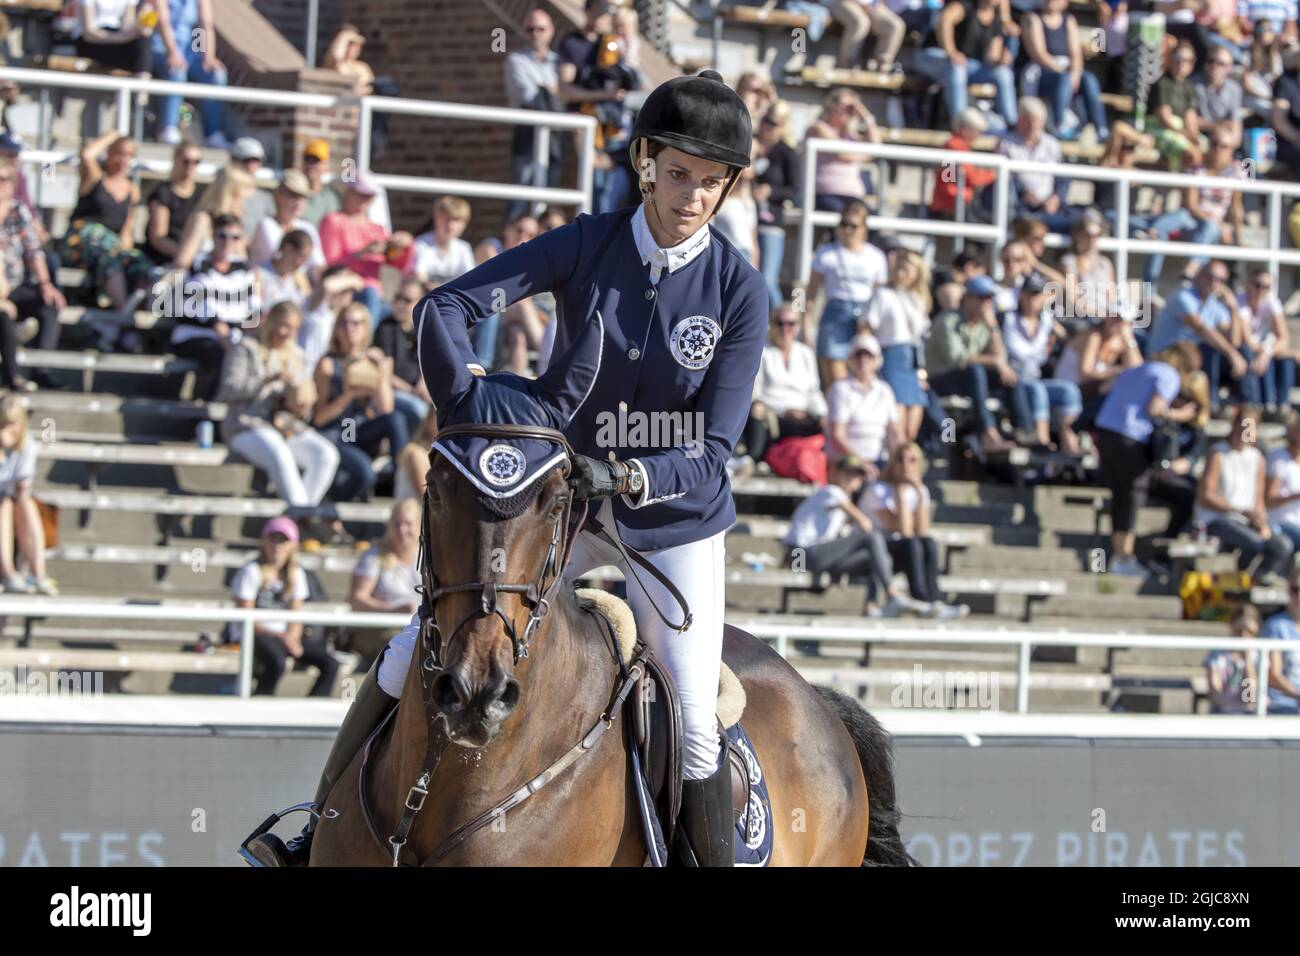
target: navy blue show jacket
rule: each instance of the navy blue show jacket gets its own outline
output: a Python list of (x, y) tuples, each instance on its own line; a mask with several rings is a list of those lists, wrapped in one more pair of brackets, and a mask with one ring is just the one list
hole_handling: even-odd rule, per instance
[[(769, 298), (761, 275), (712, 225), (709, 247), (675, 272), (663, 271), (654, 285), (636, 247), (631, 224), (636, 207), (600, 215), (580, 215), (572, 222), (500, 254), (428, 294), (416, 314), (424, 321), (442, 321), (467, 364), (479, 362), (469, 343), (468, 328), (523, 298), (549, 291), (555, 295), (557, 326), (552, 360), (558, 362), (581, 330), (599, 314), (604, 329), (599, 374), (565, 432), (575, 451), (597, 458), (640, 461), (648, 479), (646, 492), (637, 506), (621, 496), (613, 501), (614, 518), (624, 543), (640, 550), (654, 550), (702, 540), (730, 527), (736, 516), (726, 465), (747, 421), (768, 324)], [(663, 440), (669, 422), (680, 426), (674, 442)], [(645, 445), (657, 436), (657, 448)]]

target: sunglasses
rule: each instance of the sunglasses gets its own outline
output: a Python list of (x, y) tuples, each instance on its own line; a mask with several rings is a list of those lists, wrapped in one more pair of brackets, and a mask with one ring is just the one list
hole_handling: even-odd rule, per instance
[(291, 540), (286, 536), (279, 533), (275, 533), (270, 535), (267, 540), (272, 544), (278, 546), (289, 542)]
[(859, 223), (847, 222), (839, 224), (839, 228), (851, 231), (855, 231), (866, 228), (864, 223)]
[(215, 235), (215, 239), (217, 240), (229, 242), (240, 241), (243, 237), (241, 233), (220, 232)]
[(778, 320), (775, 325), (781, 328), (797, 328), (798, 322), (794, 320)]
[(543, 33), (547, 32), (547, 27), (527, 27), (525, 31), (526, 33), (531, 34)]
[(1229, 277), (1223, 274), (1213, 273), (1210, 277), (1213, 282), (1217, 284), (1223, 284), (1229, 282)]

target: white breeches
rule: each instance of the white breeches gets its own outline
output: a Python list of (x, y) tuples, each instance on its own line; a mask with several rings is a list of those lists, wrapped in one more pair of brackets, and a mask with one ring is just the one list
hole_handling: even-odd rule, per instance
[[(645, 557), (677, 586), (688, 603), (693, 619), (691, 627), (680, 635), (665, 625), (615, 548), (585, 532), (574, 543), (567, 576), (573, 580), (599, 567), (619, 567), (627, 579), (627, 594), (640, 636), (672, 675), (679, 694), (683, 721), (684, 776), (688, 779), (703, 779), (715, 773), (720, 752), (716, 708), (724, 625), (725, 531), (705, 540), (645, 553)], [(418, 633), (418, 616), (391, 640), (377, 676), (381, 687), (389, 696), (400, 697)], [(643, 569), (635, 568), (648, 591), (668, 619), (680, 620), (682, 611), (670, 594)], [(601, 521), (611, 534), (618, 533), (607, 507), (601, 509)]]

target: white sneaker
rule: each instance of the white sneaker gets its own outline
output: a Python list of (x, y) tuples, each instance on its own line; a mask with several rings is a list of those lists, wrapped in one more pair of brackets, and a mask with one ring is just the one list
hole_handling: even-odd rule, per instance
[(727, 469), (730, 473), (732, 480), (738, 480), (746, 478), (752, 475), (755, 469), (755, 461), (748, 455), (742, 455), (738, 456), (733, 456), (728, 463)]
[(227, 150), (231, 148), (231, 143), (221, 131), (217, 131), (207, 136), (204, 144), (209, 148)]
[(956, 620), (963, 619), (969, 615), (970, 609), (968, 605), (964, 604), (948, 604), (940, 602), (936, 602), (933, 607), (934, 608), (933, 617), (938, 620)]
[(15, 574), (5, 578), (3, 582), (3, 589), (6, 593), (27, 594), (32, 594), (32, 589), (27, 579), (19, 575)]
[(1120, 558), (1112, 562), (1109, 568), (1109, 573), (1114, 575), (1128, 577), (1147, 577), (1147, 570), (1139, 563), (1135, 557)]
[(161, 130), (158, 136), (159, 142), (169, 145), (176, 145), (180, 143), (182, 138), (180, 131), (176, 126), (170, 126)]
[(904, 598), (898, 595), (893, 595), (886, 603), (882, 609), (883, 616), (892, 617), (898, 617), (906, 613), (917, 611), (917, 603), (908, 598)]

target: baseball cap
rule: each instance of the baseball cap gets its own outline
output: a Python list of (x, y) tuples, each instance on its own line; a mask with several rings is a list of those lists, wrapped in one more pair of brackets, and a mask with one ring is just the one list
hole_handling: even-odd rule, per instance
[(348, 188), (364, 196), (374, 196), (378, 194), (379, 189), (370, 176), (365, 171), (358, 171), (354, 179), (346, 184)]
[(877, 357), (881, 356), (881, 348), (876, 338), (872, 335), (865, 333), (856, 336), (851, 343), (850, 355), (862, 351), (866, 351), (870, 354)]
[(1047, 282), (1045, 278), (1041, 273), (1034, 271), (1029, 274), (1024, 280), (1020, 290), (1021, 294), (1037, 295), (1042, 293), (1046, 290)]
[(281, 182), (281, 188), (287, 192), (304, 197), (310, 197), (310, 188), (306, 175), (299, 170), (291, 168), (284, 171)]
[(967, 281), (964, 286), (966, 294), (981, 297), (995, 297), (998, 291), (998, 285), (992, 278), (986, 275), (977, 275)]
[(17, 154), (25, 147), (21, 136), (16, 133), (7, 130), (0, 134), (0, 152)]
[(273, 534), (282, 534), (289, 540), (296, 543), (300, 540), (299, 530), (295, 522), (289, 517), (282, 515), (271, 518), (266, 523), (261, 530), (261, 537), (265, 538)]
[(235, 141), (230, 152), (231, 158), (236, 161), (255, 160), (265, 161), (265, 149), (258, 140), (251, 137), (241, 137)]
[(322, 162), (328, 162), (330, 155), (330, 147), (328, 142), (323, 139), (314, 139), (305, 146), (303, 152), (304, 157), (309, 157)]

